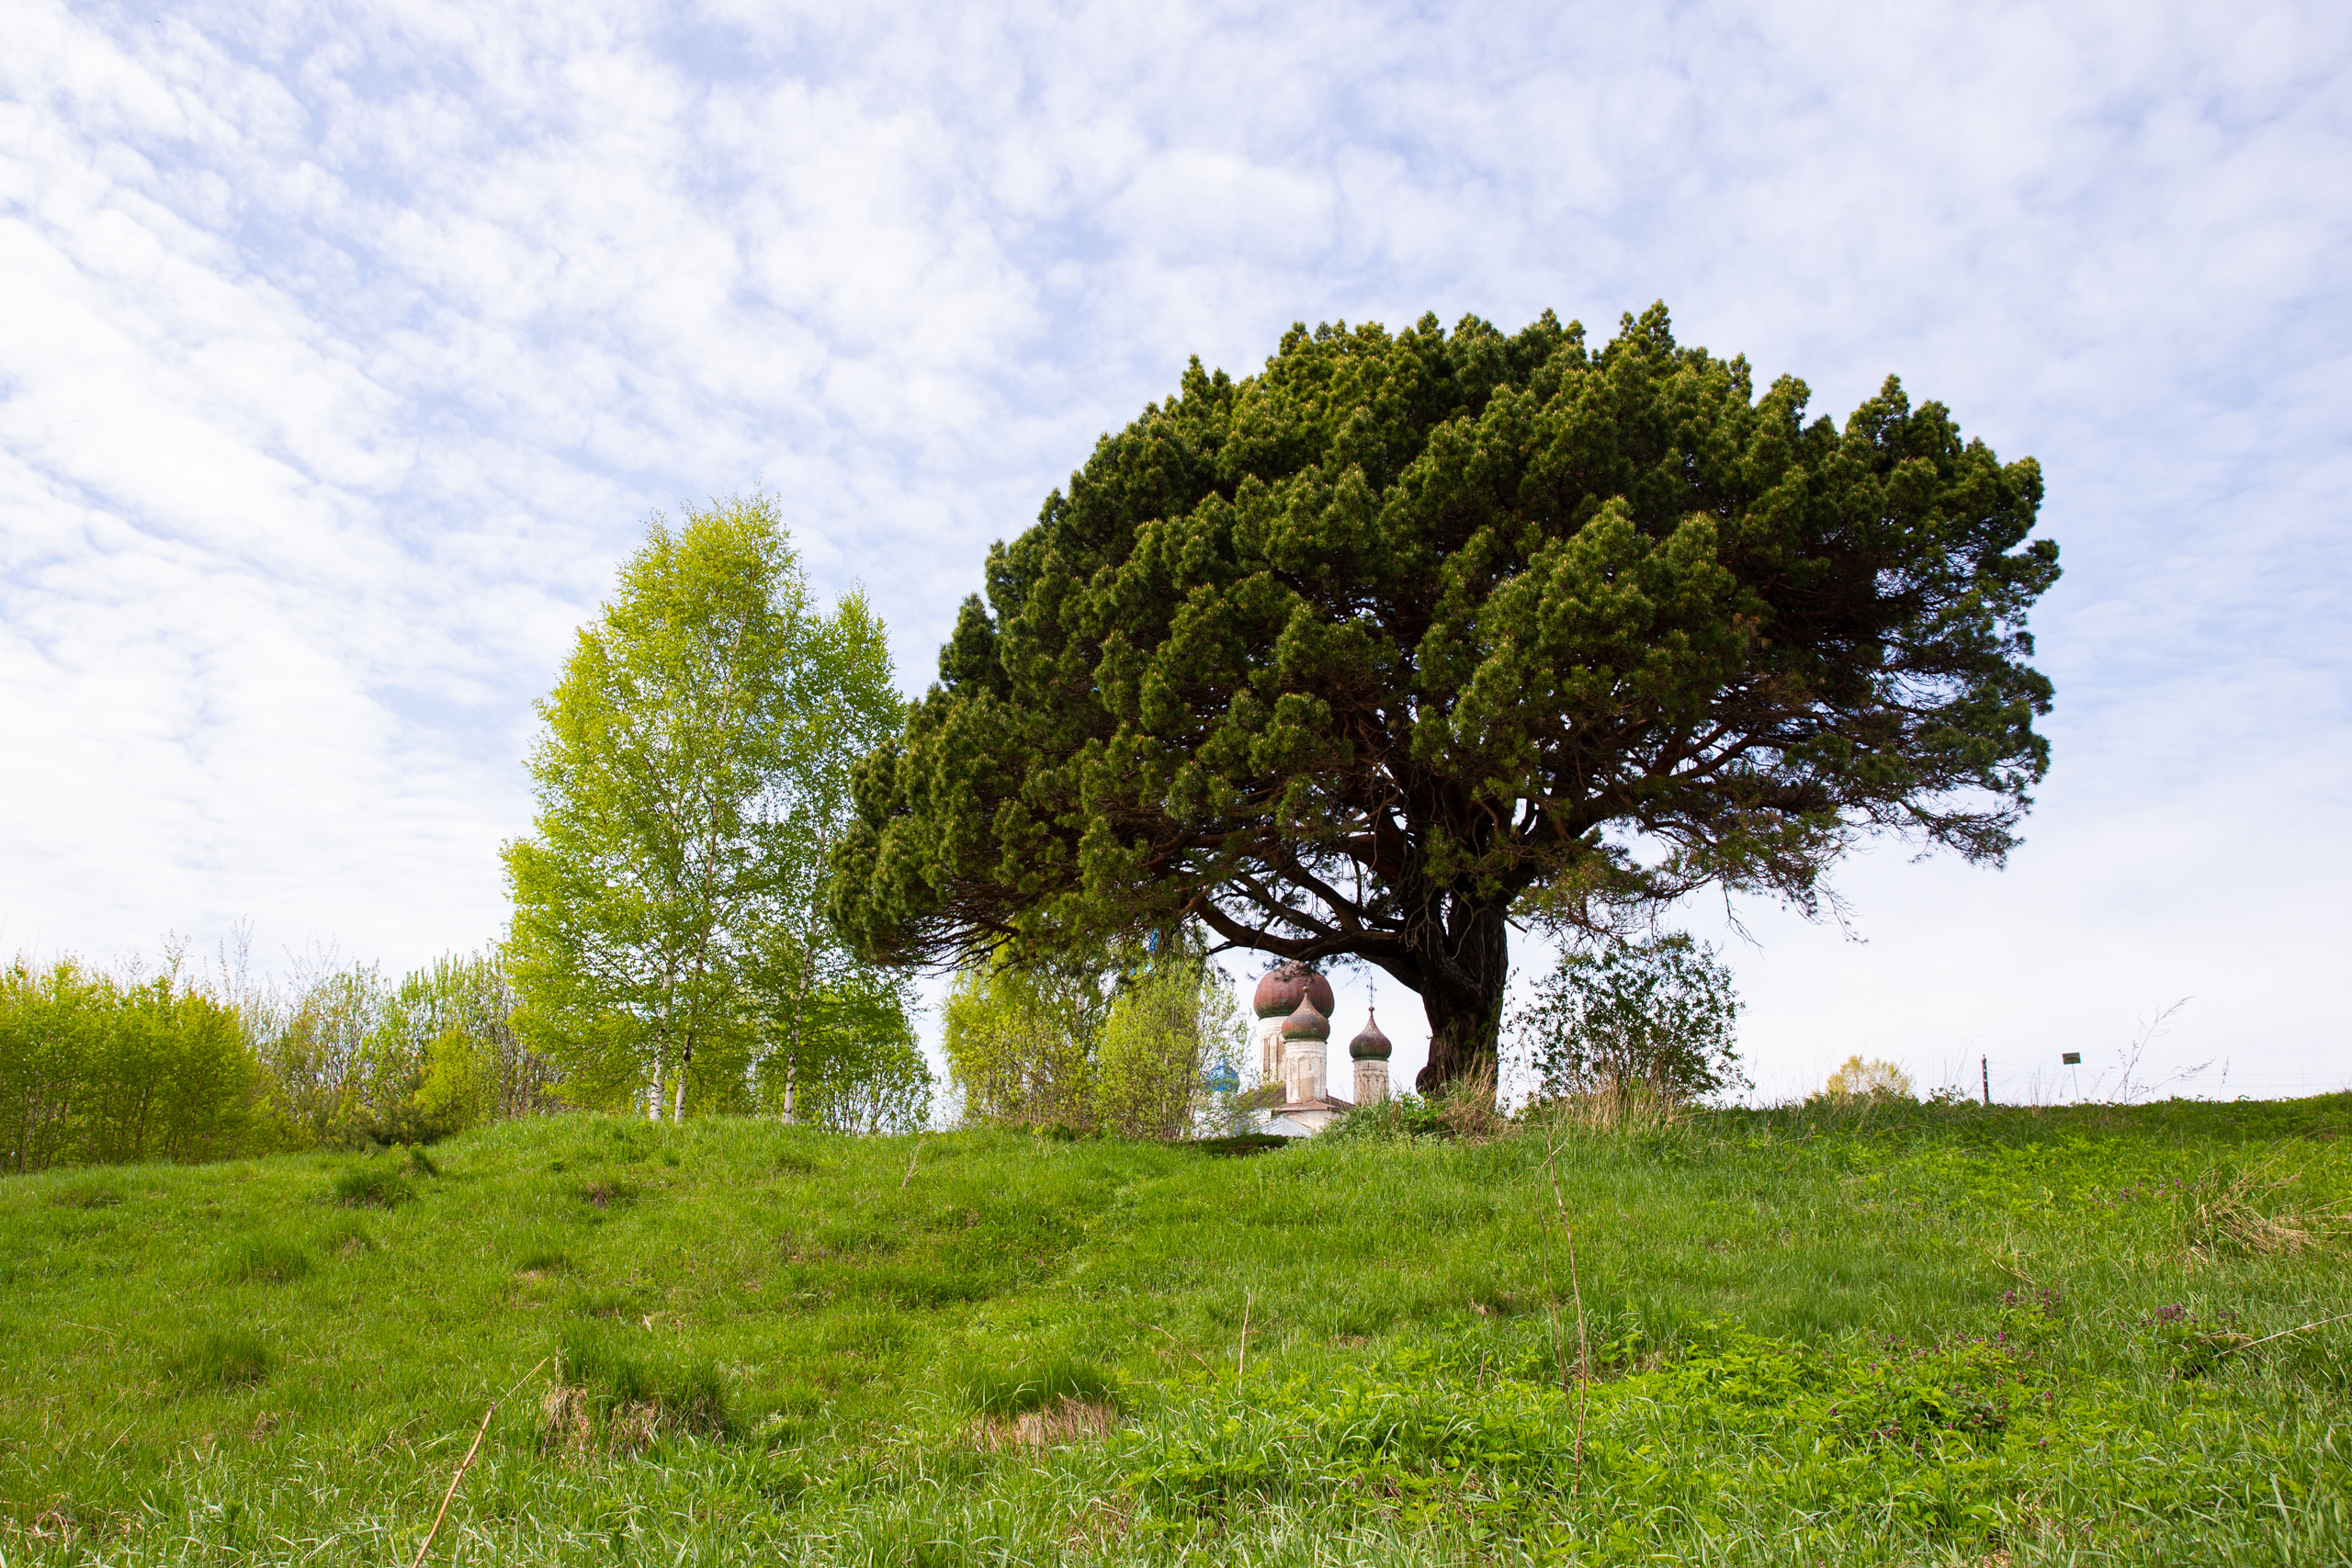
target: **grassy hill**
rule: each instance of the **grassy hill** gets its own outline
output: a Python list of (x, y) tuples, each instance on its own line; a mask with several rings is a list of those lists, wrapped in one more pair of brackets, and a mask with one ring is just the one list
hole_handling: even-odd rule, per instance
[(588, 1115), (496, 1125), (430, 1150), (431, 1170), (397, 1152), (64, 1172), (0, 1181), (0, 1561), (409, 1562), (493, 1400), (497, 1407), (433, 1547), (433, 1561), (961, 1562), (2338, 1562), (2352, 1561), (2352, 1325), (2351, 1272), (2331, 1216), (2352, 1211), (2352, 1095), (2296, 1102), (2080, 1110), (1720, 1112), (1646, 1132), (1530, 1131), (1482, 1143), (1327, 1141), (1256, 1155), (981, 1133), (851, 1141), (738, 1121), (666, 1128)]

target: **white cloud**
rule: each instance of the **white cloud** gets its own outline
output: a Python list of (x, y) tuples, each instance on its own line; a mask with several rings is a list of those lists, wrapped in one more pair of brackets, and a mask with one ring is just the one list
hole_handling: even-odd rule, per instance
[[(1766, 948), (1735, 954), (1752, 997), (1750, 1049), (1793, 1080), (1872, 1039), (1930, 1055), (1997, 1035), (2024, 1065), (2199, 983), (2180, 1026), (2309, 1077), (2342, 1076), (2346, 1036), (2321, 979), (2347, 931), (2327, 887), (2352, 849), (2332, 807), (2346, 760), (2346, 310), (2338, 291), (2352, 211), (2352, 140), (2340, 94), (2352, 22), (2330, 7), (1695, 6), (1657, 12), (1381, 6), (760, 7), (179, 6), (164, 16), (35, 2), (15, 10), (0, 70), (0, 941), (113, 953), (251, 912), (282, 943), (322, 935), (399, 965), (489, 935), (502, 918), (494, 845), (528, 819), (519, 766), (536, 696), (648, 510), (764, 482), (783, 491), (820, 581), (873, 589), (917, 685), (990, 538), (1017, 532), (1102, 431), (1172, 388), (1187, 354), (1248, 372), (1292, 321), (1580, 315), (1595, 332), (1664, 296), (1685, 338), (1809, 378), (1819, 411), (1839, 416), (1893, 368), (2007, 455), (2040, 455), (2069, 570), (2038, 623), (2060, 696), (2057, 767), (2017, 865), (2003, 876), (1872, 856), (1850, 875), (1870, 944), (1759, 919)], [(1410, 1064), (1403, 997), (1383, 1011)]]

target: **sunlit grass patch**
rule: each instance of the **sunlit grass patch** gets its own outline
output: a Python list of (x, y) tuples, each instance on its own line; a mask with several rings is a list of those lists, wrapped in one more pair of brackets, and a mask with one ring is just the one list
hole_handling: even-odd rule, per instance
[[(865, 1141), (715, 1118), (680, 1130), (584, 1114), (487, 1127), (435, 1146), (437, 1182), (391, 1150), (0, 1181), (0, 1555), (34, 1562), (191, 1563), (300, 1559), (324, 1568), (411, 1559), (477, 1431), (482, 1443), (440, 1534), (435, 1561), (1151, 1563), (1517, 1562), (1933, 1564), (2055, 1562), (2332, 1562), (2352, 1537), (2352, 1324), (2337, 1324), (2347, 1245), (2332, 1234), (2269, 1250), (2187, 1227), (2243, 1170), (2292, 1170), (2295, 1185), (2243, 1195), (2273, 1220), (2352, 1210), (2352, 1100), (2042, 1113), (1942, 1108), (1692, 1113), (1668, 1128), (1581, 1123), (1497, 1136), (1300, 1141), (1270, 1158), (1223, 1159), (1194, 1148), (978, 1132)], [(257, 1238), (293, 1244), (313, 1265), (298, 1285), (222, 1284), (222, 1262)], [(318, 1206), (334, 1177), (385, 1169), (417, 1190), (395, 1213)], [(261, 1373), (208, 1370), (191, 1325), (250, 1335)], [(57, 1202), (61, 1186), (106, 1180), (133, 1200), (113, 1212)], [(614, 1179), (643, 1194), (597, 1210), (583, 1187)], [(50, 1511), (76, 1522), (72, 1553), (33, 1528)], [(1574, 1227), (1579, 1314), (1560, 1208)]]

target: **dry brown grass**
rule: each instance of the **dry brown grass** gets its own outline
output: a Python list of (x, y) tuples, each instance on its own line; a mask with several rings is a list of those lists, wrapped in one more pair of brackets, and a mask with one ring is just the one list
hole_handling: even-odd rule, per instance
[(1612, 1081), (1587, 1093), (1564, 1096), (1531, 1105), (1521, 1118), (1526, 1126), (1555, 1134), (1609, 1134), (1663, 1131), (1679, 1124), (1687, 1118), (1688, 1111), (1643, 1083)]
[(2199, 1201), (2186, 1214), (2187, 1249), (2193, 1258), (2203, 1260), (2225, 1252), (2265, 1257), (2292, 1256), (2352, 1232), (2352, 1215), (2327, 1213), (2279, 1200), (2278, 1195), (2296, 1187), (2301, 1172), (2278, 1173), (2268, 1162), (2241, 1173)]
[(562, 1451), (585, 1455), (594, 1445), (595, 1428), (593, 1400), (586, 1389), (559, 1382), (551, 1384), (541, 1399), (542, 1421), (540, 1445), (543, 1451)]
[(590, 1391), (573, 1384), (553, 1384), (542, 1397), (541, 1451), (582, 1458), (598, 1451), (615, 1455), (635, 1455), (649, 1449), (664, 1427), (687, 1428), (693, 1425), (666, 1411), (661, 1402), (651, 1400), (608, 1404), (599, 1421), (598, 1402)]
[(1064, 1398), (1046, 1406), (1008, 1417), (980, 1416), (972, 1426), (975, 1443), (985, 1450), (996, 1451), (1011, 1448), (1052, 1448), (1107, 1438), (1117, 1427), (1117, 1410), (1110, 1403)]
[(1431, 1103), (1438, 1119), (1456, 1139), (1480, 1143), (1498, 1137), (1511, 1131), (1512, 1123), (1497, 1104), (1497, 1082), (1492, 1069), (1484, 1069), (1443, 1091)]

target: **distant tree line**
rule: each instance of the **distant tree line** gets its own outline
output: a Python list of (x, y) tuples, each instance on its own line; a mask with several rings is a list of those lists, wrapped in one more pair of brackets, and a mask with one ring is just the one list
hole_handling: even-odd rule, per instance
[(176, 952), (161, 976), (112, 976), (76, 961), (16, 963), (0, 976), (0, 1155), (12, 1171), (71, 1163), (210, 1158), (275, 1150), (429, 1141), (482, 1122), (573, 1106), (683, 1119), (689, 1111), (769, 1114), (840, 1132), (908, 1131), (930, 1120), (933, 1082), (911, 1025), (908, 977), (858, 960), (837, 936), (818, 896), (826, 855), (847, 820), (852, 766), (901, 721), (883, 627), (856, 592), (824, 608), (814, 603), (773, 498), (757, 495), (690, 511), (676, 528), (657, 518), (619, 575), (618, 592), (580, 633), (553, 693), (538, 707), (545, 728), (528, 761), (537, 805), (531, 831), (504, 847), (514, 919), (493, 950), (441, 959), (392, 983), (375, 965), (312, 965), (289, 984), (255, 987), (229, 959), (200, 979)]
[(517, 1035), (514, 991), (496, 953), (446, 956), (391, 983), (374, 965), (317, 966), (284, 986), (252, 985), (238, 967), (202, 976), (176, 952), (159, 974), (112, 975), (69, 958), (39, 966), (21, 956), (0, 973), (0, 1166), (18, 1173), (63, 1165), (203, 1160), (286, 1150), (431, 1141), (487, 1120), (541, 1113), (558, 1106), (558, 1069)]

